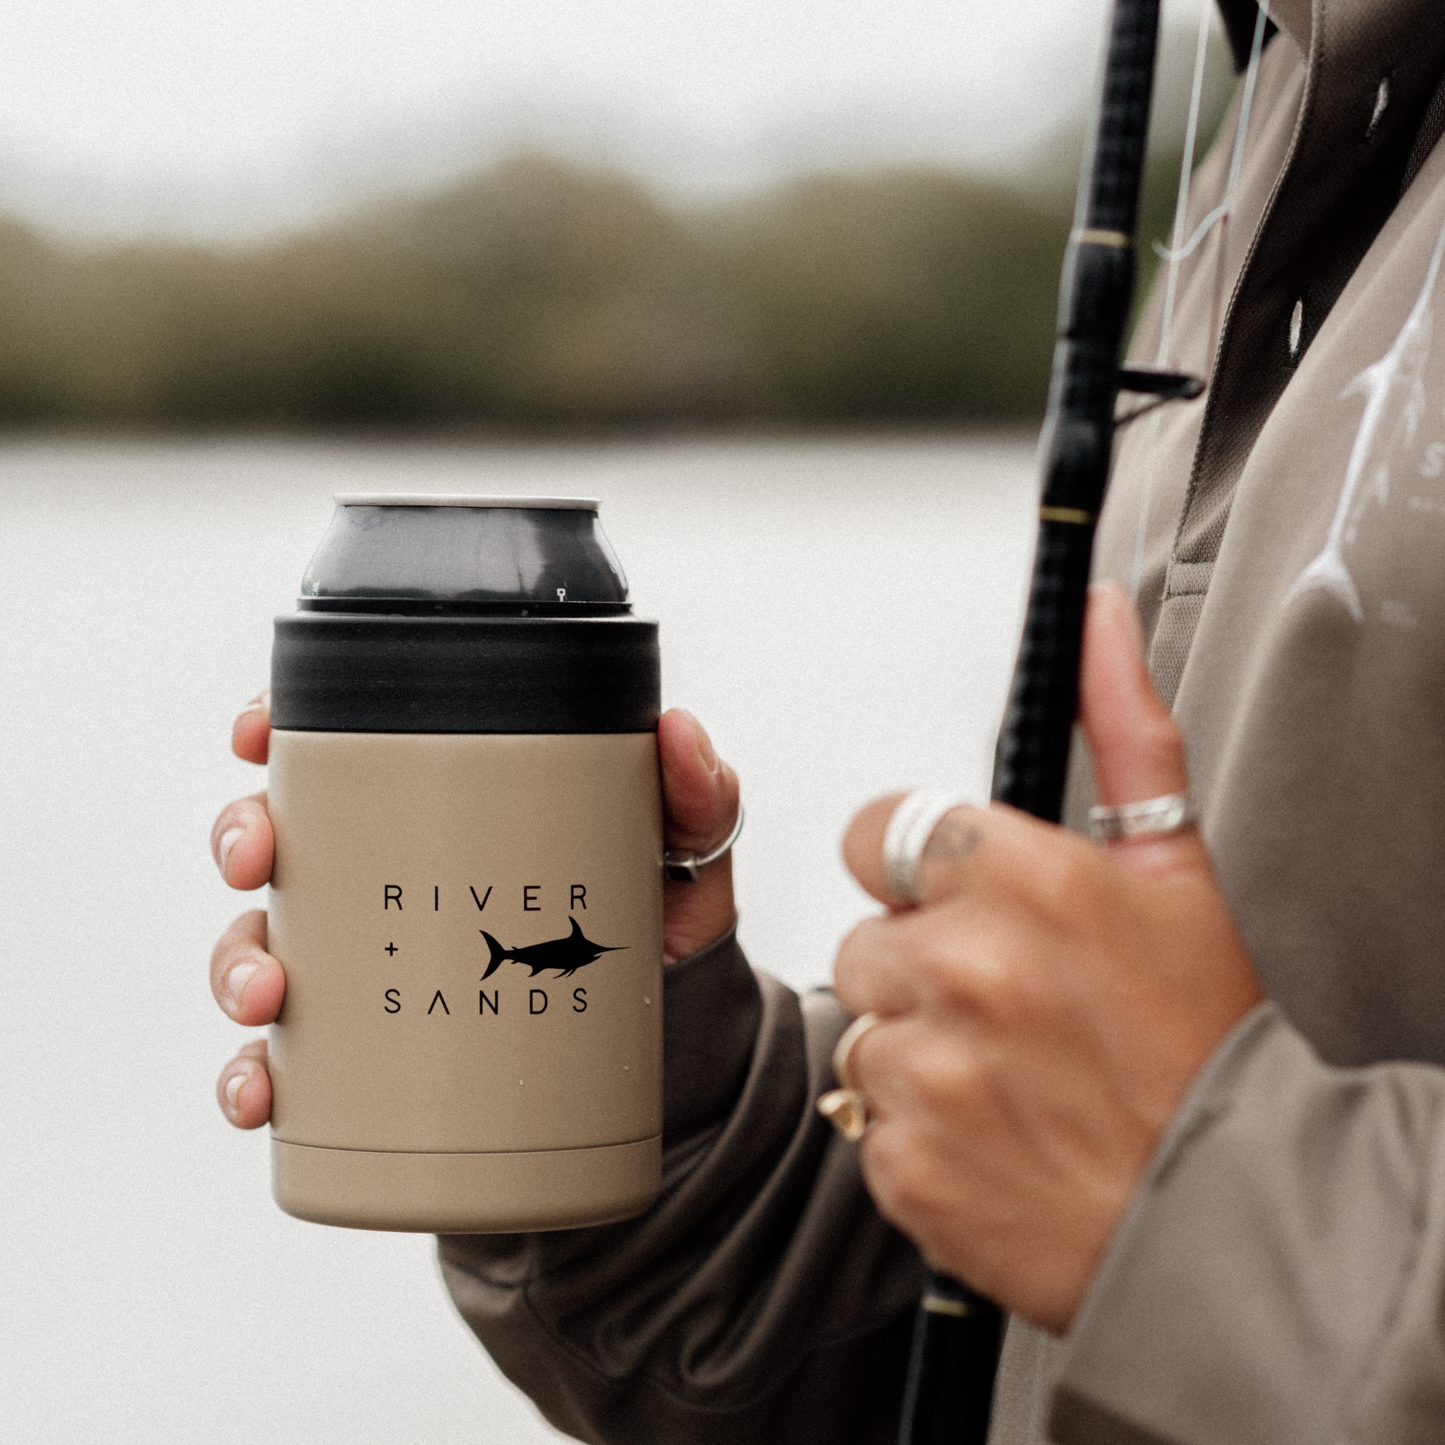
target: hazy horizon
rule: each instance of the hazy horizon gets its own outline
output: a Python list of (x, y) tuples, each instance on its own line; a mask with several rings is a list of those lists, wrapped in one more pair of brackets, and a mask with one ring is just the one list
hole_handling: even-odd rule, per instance
[[(604, 6), (593, 0), (534, 0), (527, 8), (446, 0), (311, 0), (303, 7), (221, 0), (15, 0), (0, 61), (0, 211), (56, 236), (103, 241), (159, 237), (242, 243), (313, 225), (370, 202), (442, 187), (519, 151), (545, 151), (576, 163), (621, 169), (676, 203), (735, 197), (801, 173), (919, 164), (1005, 179), (1069, 169), (1068, 138), (1088, 99), (1105, 0), (1023, 0), (1002, 10), (975, 0), (796, 0), (782, 8), (754, 0), (719, 11), (671, 0)], [(1157, 110), (1177, 120), (1184, 108), (1198, 0), (1166, 0), (1172, 58)]]

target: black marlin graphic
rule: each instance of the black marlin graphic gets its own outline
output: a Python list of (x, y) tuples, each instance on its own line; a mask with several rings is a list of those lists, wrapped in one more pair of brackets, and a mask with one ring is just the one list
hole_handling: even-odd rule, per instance
[(516, 949), (507, 949), (485, 930), (479, 930), (490, 948), (490, 961), (482, 977), (484, 982), (504, 961), (510, 960), (530, 966), (533, 978), (546, 969), (557, 969), (562, 977), (570, 976), (578, 969), (592, 963), (603, 953), (610, 951), (625, 951), (626, 946), (606, 947), (587, 940), (575, 917), (572, 917), (570, 934), (566, 937), (543, 942)]

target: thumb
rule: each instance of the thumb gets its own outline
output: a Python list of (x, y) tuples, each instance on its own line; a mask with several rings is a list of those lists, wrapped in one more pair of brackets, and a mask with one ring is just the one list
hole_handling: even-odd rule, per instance
[(734, 770), (719, 758), (705, 729), (691, 713), (677, 707), (664, 714), (658, 724), (658, 745), (664, 797), (667, 848), (703, 850), (713, 846), (728, 833), (737, 815), (740, 787)]
[[(1105, 805), (1121, 805), (1187, 791), (1188, 784), (1183, 737), (1173, 717), (1154, 689), (1145, 661), (1142, 630), (1135, 608), (1122, 588), (1114, 583), (1100, 583), (1090, 588), (1085, 618), (1080, 683), (1080, 723), (1091, 753), (1098, 800)], [(1121, 860), (1151, 868), (1179, 866), (1204, 853), (1196, 830), (1192, 827), (1168, 838), (1120, 840), (1109, 845)]]
[[(739, 785), (735, 772), (719, 758), (704, 728), (690, 713), (675, 708), (664, 714), (658, 724), (658, 743), (664, 799), (666, 847), (699, 852), (709, 850), (726, 836), (739, 812)], [(701, 869), (696, 883), (667, 882), (664, 887), (663, 950), (666, 963), (690, 956), (731, 928), (736, 918), (732, 879), (732, 853)]]

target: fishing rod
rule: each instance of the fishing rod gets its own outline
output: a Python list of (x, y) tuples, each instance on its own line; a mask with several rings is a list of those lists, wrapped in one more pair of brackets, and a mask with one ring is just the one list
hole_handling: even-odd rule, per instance
[[(1049, 402), (1040, 442), (1041, 492), (1038, 538), (1027, 610), (1008, 706), (997, 752), (992, 797), (1048, 822), (1060, 821), (1070, 744), (1076, 715), (1083, 622), (1094, 534), (1108, 479), (1118, 394), (1123, 389), (1153, 398), (1146, 406), (1200, 395), (1204, 382), (1165, 371), (1120, 370), (1120, 346), (1135, 292), (1134, 239), (1157, 44), (1160, 0), (1114, 0), (1096, 115), (1083, 163), (1073, 227), (1061, 276), (1059, 317)], [(1004, 1321), (999, 1307), (953, 1279), (933, 1272), (919, 1307), (903, 1411), (900, 1445), (985, 1445)]]

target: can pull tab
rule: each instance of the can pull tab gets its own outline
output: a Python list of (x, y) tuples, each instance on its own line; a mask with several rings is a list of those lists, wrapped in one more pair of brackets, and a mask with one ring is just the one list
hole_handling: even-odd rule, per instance
[(718, 845), (702, 854), (682, 851), (669, 851), (664, 854), (663, 867), (667, 879), (674, 882), (697, 883), (700, 869), (718, 860), (731, 850), (742, 832), (745, 814), (740, 800), (736, 821), (725, 839)]

